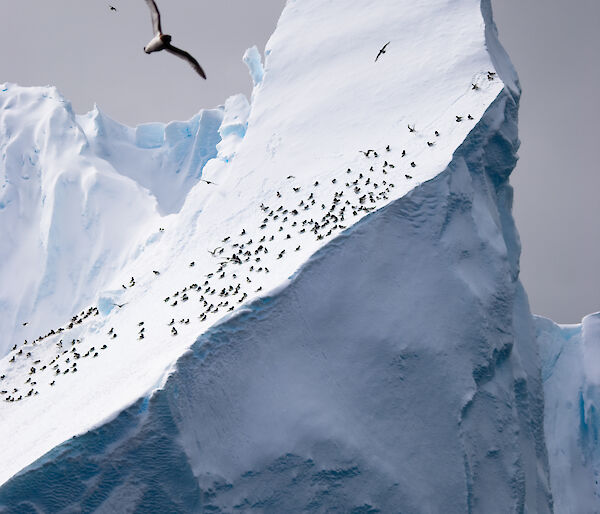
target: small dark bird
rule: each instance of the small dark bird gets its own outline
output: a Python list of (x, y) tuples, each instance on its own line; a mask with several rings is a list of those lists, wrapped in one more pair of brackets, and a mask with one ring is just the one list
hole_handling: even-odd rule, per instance
[(162, 33), (160, 13), (154, 0), (145, 0), (150, 10), (151, 14), (153, 28), (155, 35), (149, 43), (144, 47), (144, 51), (148, 54), (159, 51), (165, 50), (187, 61), (198, 74), (204, 79), (206, 79), (206, 74), (196, 59), (187, 52), (171, 45), (172, 36), (168, 35)]
[(473, 120), (474, 119), (469, 113), (467, 117), (469, 120)]
[(119, 304), (113, 303), (113, 305), (119, 308), (121, 308), (127, 304), (128, 303)]
[(24, 322), (23, 321), (22, 326), (24, 326), (28, 325), (28, 322)]
[(109, 5), (110, 12), (111, 11), (117, 12), (117, 8), (111, 5)]
[(410, 162), (412, 163), (410, 164), (412, 168), (416, 167), (416, 163), (413, 161), (414, 162)]
[(408, 127), (409, 132), (411, 132), (411, 133), (415, 132), (415, 129), (414, 124), (412, 128), (409, 124)]
[(412, 179), (412, 176), (411, 176), (407, 174), (405, 174), (405, 178), (408, 179)]
[(201, 178), (200, 181), (202, 181), (208, 184), (218, 185), (215, 182), (204, 179)]
[(456, 116), (456, 122), (460, 122), (464, 119), (463, 118), (462, 116)]
[(435, 145), (435, 143), (431, 142), (428, 141), (427, 144), (430, 148), (431, 147)]
[(476, 84), (472, 84), (472, 90), (479, 90), (479, 86)]
[(386, 49), (390, 42), (388, 42), (380, 49), (375, 59), (375, 62), (377, 62), (380, 56), (386, 53)]
[(436, 130), (434, 133), (436, 137), (439, 137), (440, 135), (440, 133)]
[(153, 273), (156, 275), (160, 275), (160, 272), (156, 270), (153, 270)]

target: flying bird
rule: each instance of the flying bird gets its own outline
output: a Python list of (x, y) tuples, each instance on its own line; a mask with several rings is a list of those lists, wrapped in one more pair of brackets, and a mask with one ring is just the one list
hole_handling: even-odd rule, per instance
[(171, 45), (172, 36), (162, 33), (160, 13), (154, 0), (145, 0), (150, 10), (151, 14), (153, 28), (155, 35), (149, 43), (144, 47), (144, 51), (148, 54), (159, 51), (165, 50), (187, 61), (202, 78), (206, 79), (205, 73), (199, 63), (187, 52)]
[(388, 42), (380, 49), (375, 60), (375, 62), (377, 62), (380, 56), (386, 53), (386, 49), (390, 42)]

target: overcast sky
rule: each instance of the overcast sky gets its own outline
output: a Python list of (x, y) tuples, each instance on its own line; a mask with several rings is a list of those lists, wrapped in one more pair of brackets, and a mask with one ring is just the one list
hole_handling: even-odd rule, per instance
[[(521, 159), (511, 180), (515, 188), (515, 216), (523, 245), (522, 278), (529, 295), (533, 311), (561, 322), (578, 322), (583, 315), (600, 310), (600, 180), (596, 120), (600, 118), (599, 84), (600, 80), (600, 0), (492, 0), (501, 38), (520, 76), (523, 93), (520, 119)], [(228, 96), (239, 92), (250, 93), (251, 82), (241, 57), (246, 48), (256, 44), (262, 52), (286, 0), (220, 0), (212, 3), (187, 0), (160, 1), (163, 30), (173, 35), (173, 43), (191, 52), (203, 65), (209, 80), (203, 81), (181, 61), (164, 53), (147, 55), (141, 50), (152, 36), (149, 12), (143, 0), (20, 0), (16, 1), (0, 0), (1, 10), (0, 80), (25, 85), (56, 85), (80, 114), (89, 110), (95, 103), (112, 118), (128, 124), (191, 118), (199, 109), (222, 104)], [(117, 12), (110, 11), (108, 3), (118, 8)]]

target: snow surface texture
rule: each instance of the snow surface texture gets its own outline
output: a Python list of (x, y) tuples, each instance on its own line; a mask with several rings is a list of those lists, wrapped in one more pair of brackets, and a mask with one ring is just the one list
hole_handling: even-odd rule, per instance
[[(435, 512), (549, 512), (553, 509), (544, 433), (543, 393), (533, 322), (518, 276), (519, 241), (510, 212), (512, 193), (507, 181), (516, 161), (519, 82), (497, 40), (488, 1), (331, 0), (289, 1), (267, 48), (264, 70), (255, 52), (245, 54), (256, 84), (251, 105), (242, 97), (230, 98), (222, 109), (205, 112), (187, 123), (126, 128), (96, 114), (76, 118), (64, 109), (64, 124), (46, 129), (47, 147), (57, 148), (44, 166), (58, 166), (60, 155), (90, 155), (95, 176), (117, 177), (124, 189), (99, 212), (88, 230), (103, 223), (118, 231), (133, 231), (105, 247), (115, 254), (79, 289), (55, 292), (57, 305), (69, 294), (78, 315), (46, 326), (35, 320), (26, 346), (17, 332), (9, 343), (19, 345), (0, 362), (2, 380), (0, 502), (5, 509), (201, 511), (255, 510), (273, 512), (312, 510)], [(33, 299), (30, 306), (8, 295), (5, 308), (15, 318), (29, 314), (49, 317), (50, 308)], [(30, 94), (33, 107), (49, 92), (7, 86), (0, 97), (7, 106)], [(13, 164), (7, 187), (20, 192), (19, 165)], [(58, 231), (54, 241), (59, 255), (73, 240)], [(139, 214), (133, 221), (121, 216), (119, 202)], [(26, 127), (43, 128), (33, 110)], [(33, 221), (22, 228), (37, 245)], [(75, 120), (73, 144), (63, 132)], [(376, 52), (389, 40), (387, 51), (375, 64)], [(35, 340), (60, 325), (63, 332)], [(90, 258), (85, 254), (74, 269), (84, 268)], [(190, 180), (173, 179), (175, 168)], [(76, 161), (71, 172), (81, 181)]]
[(560, 326), (545, 318), (537, 318), (536, 325), (542, 363), (542, 373), (546, 401), (545, 410), (545, 430), (551, 473), (551, 480), (556, 512), (572, 514), (583, 512), (600, 513), (600, 367), (600, 313), (584, 317), (582, 324)]

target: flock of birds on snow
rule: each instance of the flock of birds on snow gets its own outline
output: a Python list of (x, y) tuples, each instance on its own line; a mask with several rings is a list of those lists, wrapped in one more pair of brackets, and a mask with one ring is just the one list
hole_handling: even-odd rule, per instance
[[(381, 150), (371, 149), (360, 150), (368, 161), (363, 170), (348, 169), (331, 181), (336, 187), (332, 197), (324, 198), (318, 194), (320, 183), (316, 180), (309, 189), (293, 182), (295, 176), (286, 177), (291, 181), (288, 190), (277, 191), (269, 204), (261, 203), (262, 221), (258, 226), (245, 228), (235, 236), (227, 235), (209, 252), (218, 262), (212, 270), (198, 275), (203, 277), (179, 289), (163, 299), (174, 313), (165, 325), (171, 336), (176, 337), (179, 333), (177, 326), (190, 324), (190, 318), (174, 314), (184, 305), (201, 305), (194, 308), (198, 322), (206, 324), (231, 311), (262, 291), (261, 277), (269, 274), (286, 255), (286, 251), (301, 251), (303, 241), (310, 237), (320, 241), (332, 238), (366, 214), (386, 204), (395, 185), (394, 180), (414, 180), (408, 169), (417, 167), (405, 149), (396, 154), (390, 145)], [(7, 402), (17, 402), (39, 395), (38, 380), (43, 380), (53, 387), (59, 377), (78, 373), (84, 362), (96, 359), (109, 349), (109, 342), (116, 340), (118, 335), (114, 327), (107, 330), (105, 343), (97, 347), (75, 337), (66, 337), (70, 331), (100, 314), (99, 308), (93, 306), (76, 315), (64, 326), (50, 331), (32, 341), (13, 346), (8, 362), (11, 367), (22, 361), (29, 377), (22, 384), (14, 382), (22, 377), (22, 373), (4, 372), (0, 374), (0, 396)], [(145, 48), (146, 53), (166, 50), (187, 60), (204, 79), (204, 72), (195, 59), (185, 52), (170, 45), (171, 36), (162, 34), (159, 10), (153, 0), (146, 0), (151, 12), (155, 36)], [(55, 352), (44, 349), (46, 360), (36, 355), (48, 337), (54, 341)], [(138, 341), (147, 338), (145, 322), (138, 321)], [(441, 134), (435, 130), (426, 146), (433, 147)], [(389, 41), (378, 52), (375, 62), (387, 51)], [(121, 285), (125, 290), (135, 286), (135, 278), (131, 277), (128, 285)], [(496, 73), (488, 71), (486, 80), (494, 81)], [(460, 124), (466, 118), (462, 115), (455, 115), (455, 121)], [(415, 125), (406, 127), (411, 134), (417, 132)], [(282, 248), (282, 241), (288, 243), (293, 240), (292, 247)], [(481, 87), (476, 82), (471, 84), (471, 89), (476, 91)], [(401, 159), (405, 171), (399, 171), (400, 165), (397, 159)], [(195, 268), (196, 262), (189, 262), (189, 268)], [(152, 270), (155, 277), (161, 274), (158, 270)], [(471, 115), (467, 113), (466, 120), (474, 120)], [(125, 303), (113, 305), (123, 309)]]

